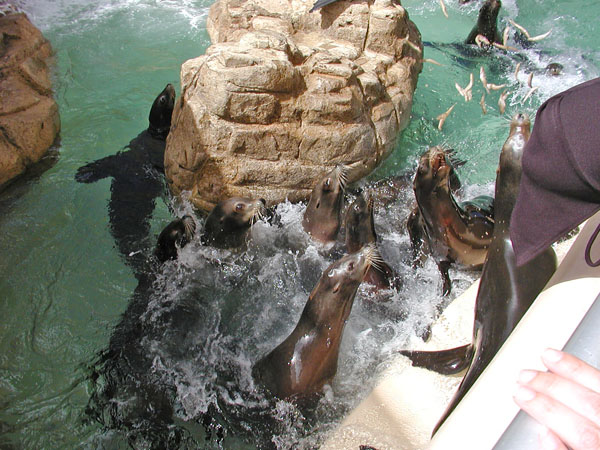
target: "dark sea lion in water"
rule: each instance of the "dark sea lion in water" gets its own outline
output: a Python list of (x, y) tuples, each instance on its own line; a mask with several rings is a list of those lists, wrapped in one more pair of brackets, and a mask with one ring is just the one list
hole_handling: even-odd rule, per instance
[(500, 0), (486, 0), (480, 9), (477, 22), (473, 28), (465, 41), (466, 44), (476, 44), (476, 37), (480, 35), (484, 36), (489, 42), (490, 44), (495, 42), (501, 44), (502, 44), (502, 37), (498, 31), (497, 19), (502, 4)]
[[(174, 309), (160, 321), (149, 321), (143, 317), (147, 313), (149, 300), (156, 294), (159, 269), (155, 264), (154, 269), (140, 274), (137, 286), (119, 322), (114, 328), (107, 347), (96, 356), (90, 367), (91, 392), (86, 411), (88, 417), (110, 430), (115, 430), (124, 435), (132, 448), (147, 448), (151, 449), (180, 448), (187, 432), (173, 423), (176, 386), (169, 386), (154, 369), (154, 357), (143, 344), (143, 340), (161, 337), (175, 342), (175, 338), (186, 334), (180, 330), (187, 330), (200, 326), (202, 318), (190, 313), (190, 307)], [(185, 217), (172, 222), (165, 230), (183, 227), (184, 234), (193, 233), (193, 222)], [(164, 252), (160, 238), (154, 253)], [(190, 241), (187, 237), (178, 244), (183, 248)], [(169, 238), (169, 246), (174, 242)]]
[(407, 224), (413, 248), (420, 249), (423, 243), (427, 245), (430, 254), (435, 258), (443, 279), (443, 295), (448, 295), (452, 289), (448, 271), (450, 265), (455, 262), (469, 268), (480, 268), (484, 263), (488, 248), (491, 242), (494, 224), (493, 217), (493, 199), (485, 195), (461, 204), (456, 201), (452, 193), (450, 178), (452, 167), (446, 151), (439, 147), (432, 147), (421, 156), (413, 184), (418, 209), (413, 212)]
[(323, 386), (331, 381), (337, 370), (339, 349), (345, 324), (350, 313), (357, 290), (374, 259), (378, 258), (375, 246), (364, 246), (360, 251), (345, 256), (329, 266), (323, 273), (310, 295), (295, 329), (280, 345), (257, 362), (253, 368), (253, 377), (273, 395), (281, 399), (307, 400), (322, 390)]
[(343, 203), (346, 178), (346, 169), (343, 165), (338, 165), (321, 180), (318, 182), (313, 190), (304, 215), (302, 224), (305, 231), (314, 239), (322, 243), (329, 243), (335, 241), (341, 225), (341, 214)]
[(149, 116), (149, 127), (132, 140), (125, 150), (90, 163), (79, 168), (75, 176), (77, 182), (90, 183), (112, 176), (111, 195), (108, 206), (111, 233), (121, 254), (133, 269), (137, 278), (146, 268), (146, 250), (151, 246), (146, 242), (150, 229), (150, 218), (155, 207), (155, 198), (165, 193), (164, 180), (164, 160), (165, 142), (170, 126), (175, 97), (175, 90), (170, 83), (154, 100)]
[[(374, 198), (368, 193), (361, 193), (347, 210), (345, 217), (345, 241), (347, 253), (353, 253), (358, 251), (367, 244), (377, 245), (377, 236), (375, 231), (374, 214)], [(401, 285), (398, 275), (394, 271), (388, 264), (381, 260), (373, 264), (367, 272), (364, 281), (374, 286), (378, 289), (399, 289)]]
[(181, 218), (178, 218), (169, 223), (161, 232), (158, 238), (154, 254), (161, 263), (166, 261), (176, 259), (178, 254), (178, 249), (182, 248), (194, 238), (196, 228), (196, 224), (193, 217), (186, 215)]
[(459, 372), (468, 367), (467, 371), (460, 386), (434, 430), (438, 429), (487, 366), (527, 310), (546, 284), (556, 269), (556, 256), (551, 248), (523, 266), (517, 266), (509, 231), (510, 219), (518, 193), (521, 174), (521, 159), (524, 148), (530, 134), (530, 120), (526, 115), (518, 114), (512, 118), (510, 133), (502, 149), (496, 182), (494, 215), (495, 221), (493, 236), (483, 270), (476, 300), (473, 339), (471, 344), (453, 349), (435, 352), (401, 351), (412, 360), (414, 365), (447, 374)]
[(242, 246), (246, 241), (248, 232), (252, 224), (266, 214), (265, 203), (265, 199), (254, 199), (242, 197), (232, 197), (218, 203), (209, 214), (205, 223), (203, 233), (201, 238), (203, 243), (209, 245), (221, 248), (233, 248)]

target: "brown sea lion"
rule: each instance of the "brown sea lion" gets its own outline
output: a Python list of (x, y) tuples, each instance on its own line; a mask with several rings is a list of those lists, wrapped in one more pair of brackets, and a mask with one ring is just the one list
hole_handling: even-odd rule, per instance
[(469, 268), (479, 268), (483, 265), (492, 237), (494, 223), (493, 218), (493, 199), (487, 196), (480, 196), (468, 202), (458, 203), (452, 194), (450, 179), (452, 168), (447, 152), (440, 147), (432, 147), (421, 156), (413, 186), (418, 207), (410, 216), (407, 224), (414, 253), (426, 242), (430, 254), (435, 258), (443, 278), (443, 295), (448, 295), (452, 289), (448, 272), (450, 265), (454, 262)]
[(512, 119), (510, 133), (502, 149), (496, 181), (494, 214), (495, 220), (493, 236), (483, 270), (475, 305), (475, 317), (472, 343), (458, 348), (435, 352), (401, 351), (412, 360), (414, 365), (449, 374), (468, 368), (461, 384), (442, 417), (434, 429), (434, 434), (487, 366), (554, 272), (556, 268), (556, 256), (551, 248), (523, 266), (517, 266), (509, 232), (510, 219), (518, 193), (521, 175), (521, 159), (523, 150), (530, 134), (530, 121), (527, 115), (517, 114)]
[(253, 377), (272, 394), (281, 399), (307, 400), (322, 390), (323, 386), (331, 381), (337, 372), (338, 355), (344, 327), (350, 313), (357, 290), (371, 264), (378, 257), (376, 247), (370, 244), (357, 252), (347, 255), (330, 265), (323, 273), (310, 295), (295, 329), (281, 344), (257, 362), (253, 368)]
[[(345, 242), (347, 251), (350, 253), (356, 252), (365, 245), (370, 244), (376, 245), (377, 241), (377, 236), (375, 231), (374, 216), (374, 198), (368, 193), (361, 193), (347, 210), (345, 217)], [(368, 270), (364, 281), (374, 286), (378, 289), (399, 289), (401, 285), (398, 275), (394, 271), (387, 263), (382, 260), (376, 263)]]
[(261, 218), (266, 213), (265, 206), (266, 203), (264, 199), (254, 199), (242, 197), (233, 197), (222, 201), (217, 204), (210, 213), (206, 220), (201, 238), (203, 243), (209, 245), (222, 248), (232, 248), (242, 246), (246, 241), (247, 235), (250, 228), (253, 223)]
[(501, 0), (486, 0), (480, 9), (477, 22), (466, 39), (465, 43), (476, 45), (476, 36), (480, 35), (484, 36), (490, 44), (495, 42), (502, 45), (502, 37), (498, 31), (497, 19), (501, 6)]
[(178, 218), (169, 223), (161, 232), (158, 238), (154, 254), (161, 263), (171, 259), (176, 259), (178, 249), (182, 248), (193, 239), (196, 229), (196, 223), (190, 215), (186, 215), (181, 218)]
[(341, 217), (346, 179), (346, 173), (347, 169), (342, 165), (338, 165), (320, 181), (317, 184), (313, 190), (304, 215), (302, 224), (305, 231), (314, 239), (322, 243), (329, 243), (335, 241), (341, 224)]

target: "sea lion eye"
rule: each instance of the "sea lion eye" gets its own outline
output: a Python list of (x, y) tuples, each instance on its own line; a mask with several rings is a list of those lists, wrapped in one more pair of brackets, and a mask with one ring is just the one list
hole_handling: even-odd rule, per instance
[(348, 266), (348, 270), (352, 271), (354, 268), (354, 262), (349, 262)]
[(244, 207), (243, 203), (237, 203), (235, 207), (235, 210), (237, 211), (241, 211), (245, 208)]
[(166, 102), (166, 98), (164, 96), (159, 98), (159, 102), (160, 104), (164, 104)]

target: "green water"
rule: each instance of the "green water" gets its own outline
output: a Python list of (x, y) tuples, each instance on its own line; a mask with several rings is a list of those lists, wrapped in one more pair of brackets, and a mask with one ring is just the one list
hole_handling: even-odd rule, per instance
[[(113, 327), (126, 307), (137, 282), (118, 254), (108, 227), (107, 202), (110, 196), (110, 178), (88, 185), (74, 182), (75, 169), (87, 162), (116, 152), (147, 126), (148, 111), (153, 99), (169, 81), (179, 90), (179, 67), (185, 60), (202, 54), (210, 42), (204, 27), (209, 1), (181, 1), (137, 0), (102, 2), (80, 0), (24, 1), (22, 6), (51, 42), (56, 53), (54, 72), (55, 96), (60, 108), (62, 125), (58, 163), (37, 178), (23, 181), (0, 194), (0, 317), (0, 447), (37, 448), (99, 447), (100, 426), (82, 420), (90, 392), (86, 366), (95, 353), (106, 347)], [(600, 75), (596, 22), (600, 14), (600, 3), (585, 1), (506, 0), (500, 17), (503, 24), (508, 16), (529, 29), (532, 35), (552, 30), (551, 36), (537, 45), (540, 54), (528, 50), (527, 57), (539, 71), (550, 61), (565, 65), (563, 76), (556, 78), (536, 72), (532, 83), (540, 89), (525, 103), (527, 73), (521, 73), (519, 83), (513, 77), (515, 63), (493, 75), (486, 59), (468, 68), (456, 62), (451, 51), (426, 46), (425, 55), (444, 65), (424, 64), (414, 101), (412, 122), (399, 139), (396, 150), (372, 178), (379, 178), (414, 168), (417, 155), (430, 145), (443, 144), (453, 147), (466, 163), (459, 172), (466, 184), (488, 189), (494, 178), (500, 148), (507, 135), (508, 117), (518, 111), (533, 114), (542, 101), (561, 90)], [(477, 16), (477, 6), (458, 7), (457, 1), (447, 0), (450, 19), (443, 17), (437, 0), (404, 0), (403, 4), (419, 28), (425, 41), (447, 43), (461, 41), (468, 33)], [(489, 82), (507, 83), (512, 92), (505, 116), (500, 115), (496, 104), (500, 90), (488, 96), (488, 114), (483, 116), (479, 102), (484, 89), (478, 81), (480, 64), (487, 66)], [(172, 218), (166, 204), (159, 199), (152, 221), (154, 235)], [(472, 102), (466, 103), (458, 95), (453, 83), (467, 84), (471, 72), (476, 79)], [(458, 104), (440, 132), (435, 117), (454, 104)]]

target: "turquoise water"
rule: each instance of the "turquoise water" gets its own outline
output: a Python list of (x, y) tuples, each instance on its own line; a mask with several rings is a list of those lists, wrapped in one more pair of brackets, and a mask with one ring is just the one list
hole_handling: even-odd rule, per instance
[[(179, 92), (179, 66), (187, 59), (202, 54), (210, 43), (204, 25), (210, 2), (142, 0), (99, 2), (79, 0), (23, 2), (22, 7), (51, 42), (57, 55), (54, 71), (55, 96), (60, 108), (62, 127), (58, 163), (37, 178), (25, 180), (0, 194), (0, 315), (0, 446), (27, 448), (113, 447), (126, 445), (126, 439), (86, 418), (84, 411), (93, 388), (89, 378), (89, 363), (105, 347), (138, 282), (118, 254), (108, 227), (107, 202), (110, 196), (110, 179), (87, 185), (75, 183), (74, 172), (84, 163), (116, 152), (147, 126), (148, 107), (167, 82), (173, 83)], [(548, 96), (600, 74), (600, 53), (595, 32), (600, 3), (585, 1), (506, 0), (500, 18), (502, 24), (510, 17), (536, 35), (552, 29), (552, 35), (524, 54), (528, 63), (515, 81), (516, 59), (509, 57), (482, 58), (470, 66), (460, 63), (456, 49), (438, 44), (458, 42), (468, 34), (477, 14), (477, 4), (460, 7), (457, 1), (447, 0), (449, 19), (442, 15), (438, 0), (405, 0), (403, 4), (421, 31), (423, 40), (434, 44), (425, 48), (425, 56), (444, 65), (425, 64), (415, 95), (412, 122), (399, 139), (395, 152), (370, 179), (376, 179), (413, 169), (417, 156), (430, 145), (443, 144), (454, 148), (466, 163), (459, 172), (469, 192), (490, 192), (500, 149), (508, 130), (508, 118), (517, 111), (532, 114)], [(265, 225), (254, 231), (256, 244), (243, 259), (208, 251), (197, 243), (182, 256), (184, 268), (165, 275), (167, 297), (179, 295), (188, 282), (176, 276), (191, 275), (211, 293), (216, 320), (207, 320), (206, 329), (215, 331), (216, 346), (234, 350), (213, 350), (203, 358), (191, 354), (188, 362), (167, 353), (159, 353), (164, 369), (156, 368), (160, 376), (175, 378), (179, 419), (194, 423), (215, 398), (235, 402), (213, 386), (215, 378), (208, 373), (219, 355), (231, 362), (243, 383), (247, 383), (250, 363), (279, 342), (294, 324), (319, 271), (331, 261), (306, 241), (297, 225), (301, 216), (301, 206), (281, 205), (285, 232), (275, 231)], [(397, 210), (378, 213), (382, 239), (392, 248), (386, 256), (407, 279), (402, 295), (412, 306), (408, 327), (371, 313), (358, 299), (346, 330), (337, 378), (323, 401), (316, 426), (298, 418), (289, 405), (276, 405), (283, 429), (272, 433), (279, 447), (312, 448), (366, 392), (385, 363), (385, 356), (414, 336), (414, 324), (429, 319), (439, 298), (436, 270), (429, 266), (416, 276), (403, 266), (401, 251), (408, 245), (402, 224), (411, 202), (410, 195), (399, 200)], [(508, 85), (511, 92), (504, 117), (498, 111), (499, 90), (487, 96), (488, 113), (483, 116), (479, 101), (484, 90), (479, 82), (479, 65), (485, 66), (489, 82)], [(209, 448), (253, 448), (252, 438), (230, 432), (223, 443), (208, 442)], [(172, 219), (167, 202), (159, 200), (152, 221), (154, 235)], [(466, 86), (471, 72), (474, 76), (473, 101), (465, 104), (453, 84)], [(555, 78), (542, 72), (548, 62), (560, 62), (565, 68), (562, 76)], [(202, 258), (209, 256), (227, 260), (223, 270), (207, 266)], [(435, 117), (457, 103), (440, 133)], [(456, 272), (457, 292), (468, 285), (473, 275)], [(524, 103), (529, 72), (538, 91)], [(285, 243), (267, 247), (283, 235)], [(160, 309), (160, 295), (152, 307)], [(151, 348), (161, 348), (159, 339)]]

